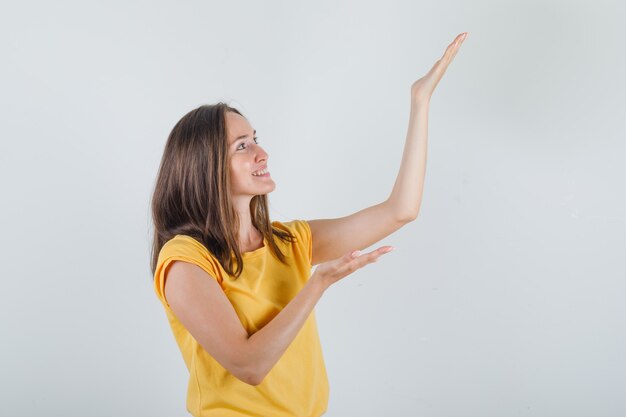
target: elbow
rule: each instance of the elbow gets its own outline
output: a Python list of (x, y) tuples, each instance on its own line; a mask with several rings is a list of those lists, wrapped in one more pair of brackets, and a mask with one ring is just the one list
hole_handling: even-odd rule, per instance
[(240, 369), (240, 374), (244, 376), (240, 379), (247, 384), (253, 386), (257, 386), (261, 384), (265, 377), (267, 372), (263, 372), (261, 368), (259, 358), (250, 353), (249, 349), (253, 349), (250, 345), (246, 345), (248, 349), (243, 349), (244, 354), (241, 358), (245, 358), (244, 363), (242, 363)]
[(261, 383), (264, 378), (259, 371), (258, 367), (250, 366), (249, 366), (244, 374), (246, 378), (240, 378), (242, 381), (249, 385), (253, 386), (257, 386)]
[(247, 384), (253, 386), (257, 386), (262, 382), (263, 378), (260, 378), (256, 375), (250, 375), (244, 379), (241, 380)]
[(258, 372), (250, 373), (249, 376), (245, 382), (250, 385), (255, 386), (257, 386), (261, 384), (265, 378), (266, 374), (267, 373), (261, 373), (257, 371)]
[(255, 373), (244, 371), (240, 369), (226, 368), (229, 373), (237, 379), (249, 385), (256, 386), (262, 382), (262, 378), (261, 378)]
[(414, 213), (404, 213), (396, 217), (400, 223), (409, 223), (417, 219), (418, 215), (418, 211)]
[(263, 378), (258, 373), (254, 371), (238, 369), (236, 373), (231, 372), (236, 378), (245, 383), (249, 385), (256, 386), (262, 382)]
[(392, 218), (396, 222), (400, 224), (404, 224), (413, 221), (417, 218), (420, 209), (421, 203), (414, 205), (409, 205), (399, 202), (391, 196), (383, 203), (387, 205), (386, 209), (387, 213), (386, 214)]
[(251, 371), (249, 374), (249, 380), (248, 382), (250, 385), (257, 386), (261, 384), (272, 369), (270, 366), (268, 369), (267, 365), (257, 360), (256, 366), (250, 366)]
[(239, 349), (235, 349), (231, 350), (231, 353), (235, 354), (230, 365), (227, 369), (231, 374), (241, 381), (249, 385), (256, 386), (260, 384), (263, 378), (260, 377), (260, 373), (257, 364), (258, 361), (251, 355), (248, 353), (247, 346), (243, 346)]
[(253, 386), (257, 386), (261, 384), (265, 377), (266, 376), (262, 376), (256, 375), (253, 378), (252, 377), (248, 383), (248, 384)]
[(272, 369), (271, 367), (267, 368), (267, 364), (263, 364), (259, 362), (257, 362), (256, 366), (252, 366), (248, 368), (250, 371), (248, 374), (249, 377), (246, 382), (250, 385), (257, 386), (261, 384)]

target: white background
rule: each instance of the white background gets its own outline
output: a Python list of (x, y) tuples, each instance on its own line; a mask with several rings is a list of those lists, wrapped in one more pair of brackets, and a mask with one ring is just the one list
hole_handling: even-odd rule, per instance
[(615, 1), (441, 1), (433, 2), (281, 1), (162, 2), (13, 2), (0, 10), (1, 190), (2, 266), (0, 416), (185, 416), (187, 371), (152, 285), (149, 262), (152, 227), (149, 203), (165, 141), (172, 127), (185, 113), (199, 105), (225, 101), (241, 110), (258, 132), (259, 142), (266, 149), (276, 189), (270, 196), (272, 220), (327, 218), (347, 215), (388, 198), (397, 174), (407, 129), (410, 84), (425, 74), (459, 32), (470, 33), (434, 94), (430, 108), (428, 158), (424, 197), (419, 218), (375, 246), (393, 244), (397, 250), (331, 287), (315, 307), (331, 388), (328, 416), (614, 416), (626, 414), (626, 306), (625, 86), (624, 6)]

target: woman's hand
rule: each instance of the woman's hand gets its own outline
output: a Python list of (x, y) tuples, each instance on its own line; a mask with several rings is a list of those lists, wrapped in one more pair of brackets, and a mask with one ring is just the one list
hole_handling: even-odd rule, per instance
[(383, 246), (375, 250), (365, 254), (360, 254), (360, 251), (355, 251), (347, 254), (337, 259), (323, 263), (318, 265), (311, 278), (321, 280), (325, 290), (336, 282), (366, 265), (377, 261), (379, 257), (393, 250), (393, 246)]
[(427, 74), (413, 83), (411, 87), (411, 93), (412, 103), (419, 104), (429, 103), (431, 97), (435, 88), (438, 84), (450, 63), (451, 63), (467, 35), (467, 31), (458, 35), (452, 43), (447, 48), (443, 56), (438, 60)]

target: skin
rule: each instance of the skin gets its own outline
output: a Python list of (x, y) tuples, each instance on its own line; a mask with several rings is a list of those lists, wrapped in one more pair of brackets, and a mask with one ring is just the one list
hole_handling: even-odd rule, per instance
[(393, 249), (391, 246), (384, 246), (356, 257), (349, 254), (355, 249), (366, 248), (386, 237), (418, 217), (422, 198), (426, 165), (428, 130), (428, 112), (432, 94), (467, 36), (467, 31), (458, 35), (447, 47), (443, 55), (426, 74), (411, 85), (409, 125), (398, 175), (389, 198), (381, 203), (371, 206), (345, 217), (334, 219), (317, 219), (308, 221), (313, 235), (313, 265), (320, 263), (315, 272), (322, 276), (323, 285), (326, 288), (349, 274), (376, 260)]
[[(365, 254), (353, 253), (355, 249), (368, 247), (417, 218), (421, 202), (426, 162), (428, 108), (432, 94), (465, 38), (460, 34), (447, 48), (444, 54), (427, 74), (412, 84), (410, 120), (399, 173), (389, 199), (343, 218), (309, 220), (312, 236), (313, 254), (312, 265), (320, 264), (301, 290), (268, 324), (250, 336), (244, 329), (234, 309), (215, 279), (208, 279), (207, 273), (196, 265), (185, 262), (173, 262), (165, 284), (166, 296), (176, 316), (208, 353), (233, 374), (246, 383), (258, 386), (283, 355), (302, 327), (322, 295), (331, 285), (364, 266), (373, 262), (393, 248), (385, 245)], [(262, 245), (261, 234), (252, 226), (248, 203), (254, 195), (270, 193), (276, 186), (271, 178), (255, 178), (250, 174), (269, 159), (267, 153), (253, 141), (253, 130), (244, 117), (227, 112), (227, 133), (230, 142), (240, 135), (249, 134), (247, 138), (231, 144), (232, 195), (241, 218), (239, 238), (245, 251)], [(240, 141), (246, 143), (239, 152)]]
[[(268, 171), (270, 167), (268, 161), (269, 156), (261, 146), (255, 143), (254, 136), (254, 130), (245, 117), (233, 112), (226, 112), (227, 133), (229, 144), (229, 151), (231, 166), (230, 170), (231, 178), (231, 193), (235, 208), (240, 216), (239, 235), (240, 248), (244, 252), (248, 252), (263, 246), (263, 236), (252, 224), (249, 206), (251, 199), (256, 195), (263, 195), (272, 192), (276, 186), (271, 176), (265, 177), (252, 176), (252, 172), (258, 170), (260, 166), (268, 165)], [(240, 139), (235, 139), (243, 135), (247, 137)]]
[[(421, 204), (426, 166), (428, 113), (431, 98), (433, 93), (467, 36), (465, 32), (458, 35), (448, 46), (443, 55), (426, 74), (411, 85), (410, 115), (408, 131), (398, 175), (389, 198), (383, 202), (342, 218), (308, 220), (313, 238), (313, 265), (319, 264), (314, 274), (326, 288), (351, 273), (370, 263), (377, 261), (379, 257), (393, 250), (392, 246), (383, 246), (362, 255), (358, 249), (369, 247), (417, 218)], [(259, 166), (267, 164), (268, 154), (253, 139), (253, 129), (245, 118), (235, 113), (227, 113), (227, 128), (231, 154), (232, 194), (241, 219), (239, 239), (244, 252), (263, 246), (262, 235), (252, 226), (248, 203), (254, 195), (268, 193), (274, 190), (275, 184), (271, 177), (255, 177), (251, 175)], [(248, 135), (245, 139), (234, 141), (239, 135)]]

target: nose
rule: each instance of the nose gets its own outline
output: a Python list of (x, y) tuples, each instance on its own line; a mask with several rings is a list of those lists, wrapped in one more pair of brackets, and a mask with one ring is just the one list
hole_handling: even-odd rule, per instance
[(258, 161), (262, 160), (266, 160), (270, 157), (260, 145), (256, 145), (256, 158)]

